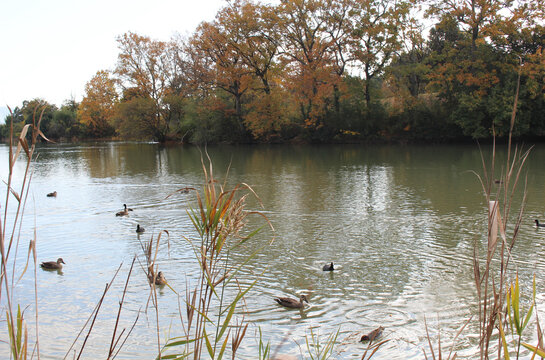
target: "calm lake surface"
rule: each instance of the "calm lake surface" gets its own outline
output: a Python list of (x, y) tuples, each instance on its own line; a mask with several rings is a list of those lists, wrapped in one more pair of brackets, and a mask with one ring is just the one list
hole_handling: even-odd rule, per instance
[[(381, 325), (385, 327), (383, 338), (389, 340), (372, 359), (421, 359), (428, 348), (424, 320), (426, 316), (437, 349), (437, 332), (440, 327), (442, 346), (447, 346), (467, 319), (476, 313), (476, 297), (472, 265), (474, 242), (483, 243), (486, 233), (486, 204), (481, 185), (472, 170), (482, 173), (481, 155), (477, 146), (221, 146), (208, 148), (217, 177), (222, 180), (230, 163), (228, 184), (248, 183), (263, 202), (263, 211), (276, 229), (274, 242), (248, 263), (238, 277), (243, 285), (258, 280), (247, 298), (247, 318), (252, 324), (237, 358), (256, 359), (258, 326), (277, 352), (299, 355), (306, 352), (305, 335), (317, 332), (322, 338), (340, 329), (334, 359), (360, 359), (366, 346), (357, 343), (358, 337)], [(193, 194), (168, 195), (187, 185), (201, 189), (203, 179), (199, 148), (137, 143), (41, 144), (25, 211), (16, 268), (24, 268), (29, 240), (36, 228), (38, 262), (63, 258), (66, 263), (62, 274), (37, 270), (39, 306), (40, 351), (42, 360), (63, 358), (121, 263), (121, 270), (103, 303), (82, 358), (106, 358), (129, 266), (134, 256), (138, 256), (128, 288), (119, 328), (129, 328), (140, 310), (139, 321), (117, 359), (153, 359), (157, 354), (156, 317), (149, 303), (149, 288), (143, 268), (142, 243), (164, 230), (159, 248), (158, 263), (173, 289), (184, 295), (187, 283), (196, 279), (198, 267), (185, 236), (195, 239), (195, 232), (185, 210), (196, 201)], [(533, 219), (545, 219), (545, 144), (534, 147), (526, 167), (528, 192), (524, 221), (513, 253), (524, 293), (530, 294), (533, 273), (537, 275), (538, 309), (545, 307), (545, 228), (536, 230)], [(166, 286), (158, 291), (160, 341), (182, 334), (178, 307), (183, 301)], [(32, 326), (34, 315), (34, 269), (32, 265), (15, 287), (15, 302), (28, 306), (26, 318)], [(459, 356), (470, 359), (475, 352), (478, 327), (472, 322), (459, 339)], [(283, 309), (272, 300), (276, 296), (297, 296), (302, 293), (310, 295), (310, 306), (303, 311)], [(234, 261), (241, 261), (271, 240), (272, 232), (265, 230), (233, 254)], [(0, 145), (0, 168), (2, 180), (7, 179), (8, 147)], [(115, 217), (125, 203), (134, 210), (129, 217)], [(329, 273), (321, 271), (323, 264), (333, 261), (339, 269)], [(21, 182), (24, 160), (17, 164), (16, 184)], [(247, 226), (254, 229), (263, 223), (255, 216)], [(147, 229), (141, 237), (135, 233), (137, 223)], [(256, 201), (250, 200), (248, 210), (260, 210)], [(8, 355), (8, 347), (0, 342), (0, 354)], [(59, 192), (56, 198), (45, 197), (51, 191)], [(494, 177), (499, 179), (502, 161)], [(2, 321), (2, 341), (6, 332)], [(81, 337), (74, 348), (81, 347)]]

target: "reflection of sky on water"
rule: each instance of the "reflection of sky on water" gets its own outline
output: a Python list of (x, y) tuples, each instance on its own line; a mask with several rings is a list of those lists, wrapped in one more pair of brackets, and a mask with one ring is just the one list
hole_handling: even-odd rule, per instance
[[(482, 242), (486, 230), (484, 200), (476, 177), (467, 171), (481, 168), (478, 149), (471, 147), (416, 147), (299, 146), (227, 147), (208, 147), (217, 177), (223, 176), (230, 163), (228, 186), (245, 181), (257, 192), (276, 231), (275, 241), (240, 271), (241, 284), (257, 283), (247, 298), (247, 319), (253, 322), (248, 340), (242, 344), (241, 356), (251, 358), (257, 345), (252, 337), (259, 325), (273, 346), (283, 343), (281, 352), (300, 352), (292, 339), (302, 344), (311, 327), (324, 335), (340, 330), (339, 356), (346, 359), (361, 353), (363, 348), (351, 340), (357, 334), (384, 325), (386, 337), (392, 340), (373, 358), (382, 359), (422, 358), (421, 347), (426, 347), (424, 315), (433, 330), (439, 328), (446, 343), (474, 311), (475, 296), (472, 275), (473, 241)], [(54, 260), (61, 255), (67, 264), (62, 275), (37, 269), (41, 348), (42, 359), (63, 356), (102, 295), (105, 286), (122, 262), (121, 270), (105, 300), (86, 351), (87, 356), (103, 356), (107, 349), (132, 256), (140, 255), (142, 243), (163, 231), (157, 262), (173, 288), (184, 294), (186, 282), (193, 283), (199, 270), (184, 235), (194, 236), (186, 211), (193, 198), (189, 193), (166, 196), (185, 186), (202, 187), (200, 152), (196, 148), (133, 143), (73, 144), (40, 145), (17, 256), (19, 269), (25, 266), (27, 246), (36, 222), (38, 261)], [(155, 314), (148, 305), (149, 291), (141, 260), (135, 263), (122, 316), (122, 327), (129, 327), (140, 310), (140, 320), (119, 359), (150, 358), (156, 355)], [(543, 215), (545, 169), (531, 169), (528, 183), (532, 194), (526, 207), (529, 220), (523, 222), (515, 261), (522, 281), (529, 281), (534, 271), (538, 271), (538, 289), (545, 282), (539, 276), (545, 265), (539, 254), (543, 254), (545, 233), (534, 230), (533, 218)], [(178, 316), (178, 297), (167, 288), (159, 290), (161, 339), (181, 334)], [(33, 272), (32, 266), (15, 288), (16, 303), (27, 304), (26, 317), (30, 324), (34, 321)], [(311, 305), (301, 313), (276, 306), (272, 297), (309, 293)], [(240, 262), (268, 241), (270, 232), (265, 231), (233, 253), (233, 262)], [(471, 350), (475, 345), (476, 326), (469, 326), (462, 344)], [(124, 202), (135, 210), (129, 217), (115, 217)], [(332, 273), (321, 272), (322, 265), (332, 260), (339, 269)], [(146, 233), (136, 236), (136, 223), (146, 227)], [(545, 158), (544, 149), (534, 149), (536, 159)], [(7, 174), (7, 161), (1, 161), (2, 178)], [(46, 193), (57, 190), (58, 198), (45, 198)], [(0, 156), (7, 160), (7, 147), (1, 146)], [(258, 209), (258, 203), (250, 198), (249, 209)], [(23, 168), (23, 161), (16, 164), (19, 175)]]

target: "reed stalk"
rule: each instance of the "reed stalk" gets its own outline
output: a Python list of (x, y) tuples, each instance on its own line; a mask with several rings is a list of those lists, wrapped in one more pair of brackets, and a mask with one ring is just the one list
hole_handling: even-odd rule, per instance
[[(479, 333), (478, 356), (480, 360), (496, 357), (500, 359), (510, 359), (510, 354), (515, 354), (518, 360), (522, 345), (534, 350), (534, 356), (538, 354), (539, 348), (521, 342), (522, 332), (528, 323), (534, 307), (533, 302), (526, 316), (522, 316), (521, 309), (517, 269), (511, 270), (512, 251), (517, 239), (522, 221), (526, 199), (526, 180), (523, 174), (531, 149), (523, 150), (511, 143), (516, 116), (522, 64), (520, 64), (511, 118), (506, 161), (498, 172), (497, 166), (495, 133), (492, 149), (491, 160), (487, 163), (481, 150), (483, 174), (474, 172), (480, 182), (485, 198), (487, 209), (487, 230), (484, 255), (479, 253), (480, 243), (476, 240), (474, 246), (473, 265), (474, 283), (477, 295), (477, 302)], [(512, 345), (506, 340), (509, 334), (516, 338)], [(516, 277), (516, 283), (510, 286), (508, 282), (511, 277)], [(430, 340), (429, 345), (434, 359), (436, 358)], [(541, 343), (542, 336), (538, 325), (538, 337)], [(455, 358), (456, 354), (451, 352), (447, 358)], [(438, 359), (444, 357), (439, 349)], [(517, 189), (523, 185), (522, 195)]]
[[(10, 344), (11, 354), (14, 359), (26, 359), (28, 354), (28, 332), (24, 318), (24, 312), (20, 312), (20, 303), (17, 307), (17, 313), (14, 309), (13, 288), (25, 273), (28, 268), (29, 261), (33, 261), (35, 270), (37, 266), (35, 249), (36, 233), (30, 242), (25, 268), (17, 274), (16, 255), (10, 256), (13, 248), (16, 253), (19, 246), (24, 210), (28, 195), (31, 179), (31, 166), (35, 157), (35, 146), (39, 137), (43, 138), (48, 141), (40, 129), (44, 108), (38, 113), (38, 108), (36, 108), (33, 115), (32, 124), (26, 124), (23, 128), (16, 141), (16, 148), (14, 141), (13, 121), (10, 122), (9, 151), (9, 165), (7, 179), (3, 179), (6, 186), (6, 191), (3, 217), (0, 217), (0, 252), (1, 256), (0, 275), (0, 301), (7, 303), (6, 318), (8, 333), (8, 343)], [(26, 155), (25, 164), (20, 187), (17, 191), (14, 187), (15, 166), (22, 151)], [(36, 278), (35, 274), (35, 304), (36, 324), (38, 324), (38, 312)], [(36, 340), (37, 358), (40, 359), (38, 325), (36, 325)], [(14, 214), (9, 218), (10, 198), (16, 201)], [(13, 120), (13, 113), (9, 110)]]
[[(250, 194), (260, 202), (258, 196), (249, 185), (242, 183), (228, 190), (226, 185), (227, 177), (221, 185), (214, 176), (212, 164), (209, 158), (208, 170), (202, 161), (204, 180), (202, 191), (192, 188), (179, 189), (182, 193), (192, 190), (196, 198), (196, 206), (190, 208), (187, 212), (197, 235), (193, 238), (185, 237), (192, 248), (200, 270), (195, 286), (187, 285), (184, 299), (185, 315), (180, 308), (180, 319), (184, 336), (169, 339), (158, 356), (165, 358), (164, 352), (177, 351), (176, 354), (165, 355), (169, 358), (177, 356), (181, 358), (190, 357), (196, 360), (205, 357), (212, 359), (222, 359), (230, 343), (231, 358), (235, 359), (236, 353), (246, 335), (248, 325), (243, 314), (244, 298), (256, 282), (242, 288), (236, 277), (241, 268), (262, 249), (257, 250), (241, 263), (235, 263), (232, 258), (232, 253), (237, 247), (242, 246), (251, 239), (266, 225), (274, 232), (271, 224), (262, 212), (246, 210), (246, 200)], [(256, 215), (264, 219), (265, 225), (246, 234), (245, 228), (249, 215)]]

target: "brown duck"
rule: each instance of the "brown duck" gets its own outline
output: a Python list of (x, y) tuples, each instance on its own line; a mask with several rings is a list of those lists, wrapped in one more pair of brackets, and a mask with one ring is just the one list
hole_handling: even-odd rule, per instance
[(155, 284), (158, 285), (166, 285), (167, 282), (162, 271), (159, 271), (155, 280)]
[(381, 335), (384, 329), (385, 328), (381, 326), (377, 328), (369, 333), (362, 336), (360, 341), (362, 342), (365, 341), (373, 341)]
[(286, 297), (279, 297), (274, 299), (277, 303), (285, 307), (292, 308), (303, 308), (304, 306), (303, 300), (304, 301), (308, 303), (309, 303), (308, 299), (307, 299), (306, 295), (301, 294), (299, 300), (299, 301), (295, 299)]
[(44, 269), (51, 270), (61, 270), (62, 268), (62, 264), (65, 264), (62, 258), (58, 258), (56, 262), (54, 261), (42, 262), (40, 266)]
[(51, 193), (49, 193), (48, 192), (47, 197), (55, 197), (57, 196), (57, 192), (55, 191)]
[(126, 204), (123, 204), (124, 208), (125, 209), (116, 213), (116, 216), (128, 216), (128, 212), (132, 209), (128, 209)]

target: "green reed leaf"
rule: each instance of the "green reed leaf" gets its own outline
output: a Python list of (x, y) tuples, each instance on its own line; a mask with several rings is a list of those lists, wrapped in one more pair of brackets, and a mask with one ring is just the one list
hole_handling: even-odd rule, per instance
[(538, 356), (545, 357), (545, 350), (529, 344), (525, 343), (521, 343), (522, 347), (523, 346), (534, 353), (532, 354), (537, 354)]
[(206, 332), (206, 328), (204, 328), (203, 331), (203, 335), (207, 349), (208, 353), (209, 354), (211, 359), (214, 359), (214, 351), (211, 344), (209, 337)]
[(218, 360), (221, 360), (225, 351), (229, 338), (228, 336), (227, 336), (224, 341), (220, 351), (220, 353), (218, 357)]
[(505, 335), (502, 324), (500, 315), (498, 314), (499, 329), (502, 340), (502, 344), (504, 353), (504, 356), (505, 360), (510, 360), (509, 353), (507, 346), (507, 343)]

